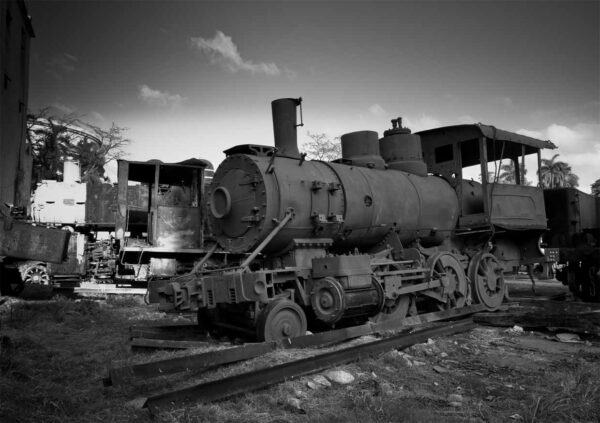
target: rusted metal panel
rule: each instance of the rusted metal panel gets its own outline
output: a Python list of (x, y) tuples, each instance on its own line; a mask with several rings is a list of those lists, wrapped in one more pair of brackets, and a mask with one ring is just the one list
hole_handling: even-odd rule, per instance
[(576, 239), (575, 235), (585, 232), (595, 233), (600, 233), (600, 199), (580, 191), (575, 188), (558, 188), (544, 190), (545, 209), (548, 215), (548, 224), (550, 231), (545, 237), (550, 247), (566, 247), (575, 246), (582, 239)]
[(499, 184), (488, 184), (488, 195), (491, 212), (491, 223), (502, 228), (519, 230), (530, 229), (547, 229), (543, 192), (541, 188), (517, 185)]
[(117, 190), (116, 186), (109, 184), (89, 184), (88, 182), (87, 187), (86, 213), (85, 217), (86, 223), (94, 225), (111, 226), (115, 226), (117, 198)]
[(66, 259), (59, 264), (48, 264), (48, 270), (52, 276), (61, 275), (85, 275), (86, 269), (86, 258), (84, 257), (84, 253), (86, 242), (86, 235), (77, 233), (73, 233), (70, 237), (68, 244), (68, 251)]
[(157, 212), (157, 220), (155, 236), (155, 245), (162, 247), (169, 247), (175, 250), (179, 249), (196, 248), (201, 248), (201, 211), (199, 208), (187, 207), (177, 207), (159, 206)]
[(35, 226), (29, 224), (24, 222), (14, 221), (8, 218), (0, 217), (0, 256), (6, 256), (23, 259), (32, 260), (36, 260), (59, 263), (66, 257), (70, 233), (66, 231)]

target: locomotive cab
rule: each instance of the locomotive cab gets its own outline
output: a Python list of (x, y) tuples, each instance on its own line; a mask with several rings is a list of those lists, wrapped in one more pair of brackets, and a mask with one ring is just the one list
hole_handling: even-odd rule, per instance
[(203, 253), (202, 202), (204, 195), (204, 171), (207, 165), (204, 161), (194, 159), (181, 163), (163, 163), (157, 160), (142, 162), (118, 160), (118, 209), (116, 215), (116, 237), (120, 244), (120, 259), (117, 265), (116, 279), (120, 283), (146, 282), (149, 277), (154, 276), (159, 277), (172, 276), (193, 265), (193, 260)]
[(495, 238), (499, 256), (506, 269), (539, 260), (539, 250), (533, 241), (539, 239), (534, 234), (543, 232), (547, 227), (543, 193), (538, 180), (534, 184), (526, 179), (527, 171), (539, 179), (540, 153), (541, 148), (557, 148), (549, 141), (543, 141), (481, 124), (473, 124), (438, 128), (420, 132), (424, 157), (430, 172), (440, 175), (454, 187), (459, 201), (459, 216), (456, 235), (477, 233), (498, 234), (511, 230), (511, 239), (519, 239), (518, 243), (510, 242), (501, 235)]

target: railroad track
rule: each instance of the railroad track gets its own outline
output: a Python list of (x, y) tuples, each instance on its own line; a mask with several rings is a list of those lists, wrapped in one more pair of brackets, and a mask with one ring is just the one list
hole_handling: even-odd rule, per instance
[[(263, 369), (257, 370), (151, 396), (146, 399), (144, 406), (154, 415), (163, 409), (199, 402), (205, 402), (217, 400), (263, 388), (288, 380), (324, 370), (331, 367), (347, 363), (394, 348), (401, 349), (435, 336), (448, 335), (469, 330), (476, 326), (471, 319), (448, 323), (433, 323), (441, 320), (463, 317), (484, 310), (482, 305), (471, 305), (463, 308), (425, 314), (404, 319), (371, 322), (357, 326), (277, 341), (248, 344), (223, 350), (214, 351), (163, 360), (110, 368), (108, 377), (103, 380), (105, 386), (122, 386), (165, 375), (189, 371), (201, 372), (221, 366), (254, 358), (279, 349), (321, 347), (342, 342), (365, 335), (384, 334), (383, 339), (337, 350)], [(156, 328), (133, 328), (131, 333), (155, 336), (162, 332), (167, 334), (169, 326)], [(149, 339), (148, 341), (171, 342), (194, 342), (182, 340)], [(416, 328), (417, 325), (432, 325), (436, 326), (425, 328)], [(184, 331), (193, 329), (179, 326)]]

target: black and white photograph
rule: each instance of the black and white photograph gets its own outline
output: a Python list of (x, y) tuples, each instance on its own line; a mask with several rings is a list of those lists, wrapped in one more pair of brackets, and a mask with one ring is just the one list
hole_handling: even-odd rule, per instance
[(1, 423), (190, 422), (328, 423), (451, 422), (487, 423), (600, 422), (600, 0), (0, 0), (0, 419)]

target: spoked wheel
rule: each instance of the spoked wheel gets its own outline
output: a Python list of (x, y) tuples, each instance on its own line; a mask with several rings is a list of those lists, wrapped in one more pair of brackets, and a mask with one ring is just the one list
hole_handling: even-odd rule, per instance
[(496, 257), (489, 253), (479, 253), (474, 256), (469, 264), (468, 272), (470, 280), (473, 285), (474, 299), (477, 303), (482, 303), (490, 310), (495, 310), (500, 306), (503, 300), (505, 292), (505, 283), (502, 269)]
[(445, 302), (438, 302), (437, 305), (440, 310), (462, 307), (466, 305), (469, 294), (469, 285), (466, 275), (460, 262), (452, 253), (441, 252), (430, 256), (427, 261), (427, 265), (430, 269), (430, 277), (433, 279), (442, 279), (442, 287), (437, 289), (441, 295)]
[(305, 335), (307, 328), (307, 320), (304, 312), (301, 307), (292, 301), (284, 299), (274, 301), (268, 304), (261, 314), (258, 320), (256, 329), (257, 333), (257, 338), (262, 341), (272, 341)]
[(22, 272), (22, 276), (24, 284), (49, 285), (50, 283), (50, 277), (48, 272), (46, 266), (39, 264), (34, 264), (29, 266)]

